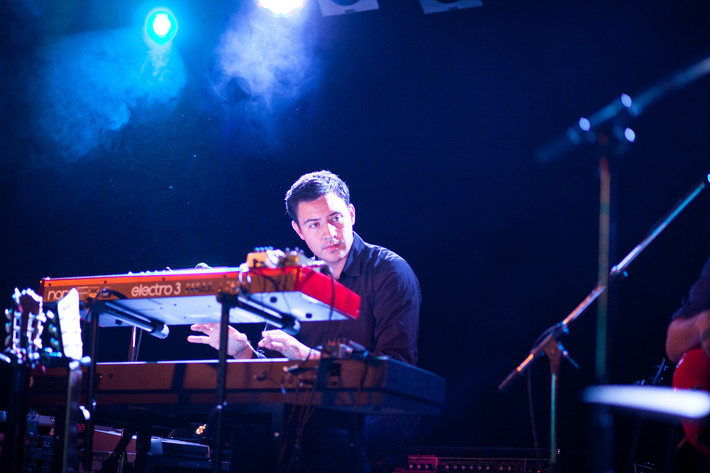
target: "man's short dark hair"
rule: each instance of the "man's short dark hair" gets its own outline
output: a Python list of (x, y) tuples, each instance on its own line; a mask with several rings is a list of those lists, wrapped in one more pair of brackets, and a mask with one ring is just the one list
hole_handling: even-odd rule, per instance
[(350, 204), (350, 195), (349, 190), (344, 181), (335, 174), (329, 171), (324, 170), (306, 174), (300, 177), (291, 187), (287, 192), (285, 197), (286, 209), (289, 216), (298, 224), (297, 211), (298, 205), (302, 202), (311, 202), (331, 192), (339, 197), (349, 206)]

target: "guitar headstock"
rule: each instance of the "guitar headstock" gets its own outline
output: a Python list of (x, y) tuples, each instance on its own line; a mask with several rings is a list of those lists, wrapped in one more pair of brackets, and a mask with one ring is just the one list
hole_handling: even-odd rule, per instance
[(33, 365), (37, 362), (42, 346), (41, 337), (46, 319), (42, 305), (42, 298), (30, 289), (20, 291), (16, 288), (12, 297), (14, 304), (12, 308), (5, 310), (7, 336), (5, 340), (5, 352), (20, 363)]
[(635, 385), (650, 385), (654, 386), (664, 383), (664, 376), (670, 367), (665, 358), (662, 358), (661, 363), (656, 365), (655, 364), (656, 372), (654, 376), (649, 376), (644, 379), (635, 381)]

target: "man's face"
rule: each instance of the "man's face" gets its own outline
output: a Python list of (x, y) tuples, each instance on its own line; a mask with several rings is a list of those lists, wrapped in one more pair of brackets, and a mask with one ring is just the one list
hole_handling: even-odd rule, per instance
[(324, 261), (339, 274), (345, 263), (353, 242), (353, 225), (355, 221), (355, 210), (352, 204), (348, 205), (339, 197), (331, 192), (315, 200), (299, 203), (297, 209), (298, 222), (292, 222), (292, 226), (300, 238), (304, 240), (311, 251), (320, 259)]

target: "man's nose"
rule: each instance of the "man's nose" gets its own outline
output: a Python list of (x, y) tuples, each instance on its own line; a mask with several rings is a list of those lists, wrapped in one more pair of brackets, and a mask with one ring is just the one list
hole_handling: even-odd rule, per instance
[(337, 236), (337, 234), (338, 230), (336, 226), (330, 223), (329, 223), (324, 227), (325, 229), (324, 236), (331, 238), (333, 238)]

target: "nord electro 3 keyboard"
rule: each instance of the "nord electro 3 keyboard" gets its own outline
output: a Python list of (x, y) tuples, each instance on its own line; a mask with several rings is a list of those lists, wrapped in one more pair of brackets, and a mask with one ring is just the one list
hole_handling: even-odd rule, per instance
[[(99, 325), (104, 327), (125, 325), (129, 323), (151, 330), (156, 328), (154, 324), (175, 325), (215, 322), (221, 321), (222, 303), (215, 297), (221, 294), (237, 294), (240, 301), (288, 315), (298, 321), (319, 321), (357, 318), (359, 314), (360, 297), (330, 277), (311, 267), (298, 265), (275, 268), (266, 267), (248, 268), (231, 267), (158, 271), (145, 273), (61, 278), (45, 278), (41, 280), (39, 292), (45, 303), (56, 303), (73, 288), (77, 289), (82, 307), (82, 317), (91, 306), (91, 313), (100, 313)], [(233, 323), (264, 322), (264, 317), (238, 304), (230, 309), (229, 320)]]
[[(267, 412), (277, 405), (288, 404), (310, 406), (367, 414), (378, 413), (402, 414), (406, 413), (439, 414), (445, 401), (445, 380), (430, 372), (387, 357), (378, 357), (364, 360), (344, 359), (327, 359), (302, 362), (282, 359), (227, 360), (226, 400), (229, 408), (238, 412), (257, 413)], [(167, 420), (180, 418), (184, 420), (194, 415), (205, 415), (217, 402), (216, 384), (219, 362), (211, 361), (196, 361), (98, 363), (96, 391), (97, 413), (101, 416), (114, 417), (127, 421), (126, 412), (149, 414)], [(36, 408), (55, 406), (65, 401), (66, 370), (62, 368), (50, 368), (45, 373), (34, 376), (29, 403)]]

